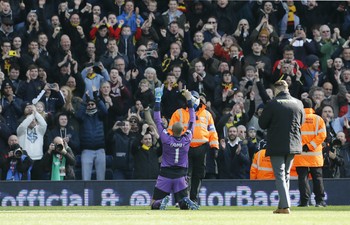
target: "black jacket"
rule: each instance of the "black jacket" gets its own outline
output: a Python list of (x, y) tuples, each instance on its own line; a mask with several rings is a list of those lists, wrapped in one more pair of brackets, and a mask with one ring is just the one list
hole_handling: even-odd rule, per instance
[(294, 98), (288, 93), (284, 92), (280, 92), (275, 99), (271, 100), (266, 106), (263, 111), (259, 119), (259, 126), (263, 129), (267, 129), (267, 147), (266, 156), (282, 156), (288, 154), (300, 154), (302, 150), (301, 139), (301, 130), (300, 128), (305, 119), (305, 115), (303, 105), (300, 100)]
[(149, 150), (144, 150), (141, 143), (134, 142), (134, 146), (132, 148), (132, 152), (134, 159), (134, 179), (156, 179), (159, 173), (159, 163), (158, 158), (161, 154), (161, 147), (157, 145), (153, 145)]
[[(75, 157), (70, 147), (67, 147), (66, 149), (67, 153), (65, 156), (66, 160), (65, 167), (66, 176), (65, 176), (64, 180), (75, 180), (75, 176), (74, 167), (76, 163)], [(44, 167), (45, 171), (49, 171), (51, 176), (51, 171), (53, 160), (52, 153), (50, 153), (46, 152), (42, 159), (42, 163)]]

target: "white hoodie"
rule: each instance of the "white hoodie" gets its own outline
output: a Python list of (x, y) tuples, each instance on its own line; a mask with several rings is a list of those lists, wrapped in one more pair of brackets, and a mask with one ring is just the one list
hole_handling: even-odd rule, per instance
[[(44, 118), (37, 112), (34, 114), (29, 115), (17, 128), (17, 133), (19, 144), (23, 149), (27, 151), (28, 155), (34, 160), (40, 160), (43, 156), (43, 151), (44, 135), (46, 131), (47, 127), (47, 124)], [(33, 128), (31, 129), (28, 127), (30, 124), (35, 118), (37, 121), (37, 125)]]

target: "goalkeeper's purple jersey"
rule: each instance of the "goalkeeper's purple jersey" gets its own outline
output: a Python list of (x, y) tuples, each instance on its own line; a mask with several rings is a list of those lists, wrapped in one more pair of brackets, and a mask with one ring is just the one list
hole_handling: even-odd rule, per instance
[(175, 137), (169, 134), (163, 127), (161, 123), (160, 112), (155, 110), (154, 114), (154, 118), (162, 144), (163, 151), (162, 158), (161, 167), (179, 167), (188, 168), (188, 153), (192, 136), (195, 119), (195, 114), (193, 108), (190, 108), (190, 119), (188, 128), (186, 132), (180, 137)]

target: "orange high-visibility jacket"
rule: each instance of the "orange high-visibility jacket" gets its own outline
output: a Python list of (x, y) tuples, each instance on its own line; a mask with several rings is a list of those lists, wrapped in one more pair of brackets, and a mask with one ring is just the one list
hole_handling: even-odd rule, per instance
[(265, 153), (266, 153), (266, 149), (261, 149), (263, 150), (258, 151), (254, 156), (250, 171), (250, 179), (253, 180), (260, 180), (275, 179), (270, 159), (270, 156), (266, 156)]
[(301, 125), (302, 143), (303, 147), (306, 144), (310, 150), (307, 152), (302, 151), (301, 155), (295, 155), (294, 160), (294, 165), (297, 167), (322, 167), (323, 165), (322, 145), (327, 135), (326, 130), (326, 126), (324, 120), (320, 116), (316, 115), (312, 108), (306, 108), (304, 109), (306, 116), (305, 122)]
[[(202, 145), (209, 142), (210, 147), (213, 148), (219, 149), (218, 135), (215, 128), (214, 121), (210, 112), (205, 109), (207, 107), (203, 104), (196, 112), (196, 120), (194, 125), (194, 129), (193, 138), (191, 142), (190, 147), (197, 147)], [(183, 124), (185, 130), (187, 129), (189, 121), (189, 113), (188, 108), (185, 109), (181, 108), (174, 112), (169, 123), (168, 132), (172, 135), (172, 131), (171, 129), (174, 123), (179, 122)]]

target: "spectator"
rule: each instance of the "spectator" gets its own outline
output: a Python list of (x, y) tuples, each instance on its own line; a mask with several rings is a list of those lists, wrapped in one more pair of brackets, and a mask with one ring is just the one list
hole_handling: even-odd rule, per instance
[(281, 21), (280, 22), (280, 40), (291, 38), (293, 36), (293, 32), (298, 24), (300, 24), (300, 17), (299, 17), (301, 8), (297, 7), (300, 5), (296, 2), (292, 1), (288, 1), (287, 3), (286, 1), (286, 8), (285, 6), (286, 12), (284, 16), (283, 16)]
[(96, 180), (104, 180), (105, 178), (106, 165), (105, 148), (105, 139), (104, 134), (103, 119), (107, 114), (107, 110), (105, 106), (102, 101), (98, 98), (98, 94), (96, 90), (91, 100), (88, 94), (86, 104), (84, 102), (77, 113), (77, 119), (81, 122), (80, 131), (80, 140), (82, 152), (81, 156), (82, 168), (82, 180), (91, 180), (93, 165), (96, 169)]
[(323, 178), (340, 178), (341, 176), (341, 171), (345, 161), (344, 160), (342, 153), (342, 151), (347, 151), (348, 146), (348, 142), (346, 141), (345, 134), (342, 132), (338, 132), (337, 137), (337, 138), (332, 140), (332, 143), (327, 143), (327, 145), (323, 147), (323, 159), (324, 161), (322, 169)]
[(169, 72), (171, 73), (168, 73), (166, 81), (164, 83), (164, 87), (162, 99), (161, 104), (162, 115), (167, 119), (170, 119), (172, 114), (179, 108), (182, 106), (182, 102), (183, 102), (180, 94), (181, 90), (176, 80), (174, 73)]
[(307, 38), (306, 33), (303, 26), (299, 24), (300, 25), (297, 25), (292, 38), (287, 39), (280, 45), (284, 46), (287, 44), (292, 45), (295, 53), (295, 58), (304, 62), (305, 62), (307, 56), (311, 54), (315, 55), (318, 53), (317, 50), (317, 44), (314, 40), (310, 39)]
[(52, 180), (56, 181), (65, 180), (75, 180), (75, 176), (74, 167), (76, 162), (74, 154), (72, 150), (64, 140), (62, 137), (58, 136), (53, 139), (52, 143), (50, 143), (49, 147), (42, 160), (43, 161), (43, 165), (46, 171), (49, 171)]
[[(340, 155), (343, 160), (343, 164), (340, 167), (340, 174), (341, 178), (349, 178), (350, 176), (350, 163), (349, 159), (350, 153), (349, 143), (344, 133), (343, 132), (339, 132), (337, 135), (337, 140), (338, 138), (341, 142), (341, 146), (340, 149), (336, 149), (339, 150), (336, 154), (337, 154), (336, 156)], [(348, 124), (348, 121), (347, 122)]]
[(26, 81), (21, 83), (18, 88), (17, 92), (17, 96), (23, 100), (24, 101), (30, 102), (40, 94), (41, 90), (43, 90), (45, 86), (44, 82), (39, 79), (38, 76), (38, 67), (34, 64), (29, 66), (27, 71), (26, 74)]
[(200, 57), (202, 54), (202, 48), (204, 41), (204, 35), (202, 31), (196, 31), (193, 37), (193, 42), (191, 39), (191, 35), (189, 29), (189, 27), (185, 27), (184, 40), (184, 46), (186, 50), (187, 53), (188, 51), (188, 58), (190, 61), (194, 59), (195, 58)]
[(178, 9), (178, 1), (176, 0), (169, 0), (168, 6), (168, 10), (163, 13), (162, 16), (164, 26), (168, 26), (172, 23), (170, 22), (176, 21), (181, 29), (184, 29), (186, 18), (185, 14), (179, 10)]
[[(118, 58), (122, 58), (124, 59), (124, 63), (128, 64), (128, 57), (123, 54), (119, 52), (119, 47), (118, 49), (117, 41), (114, 39), (108, 39), (107, 46), (107, 51), (103, 54), (101, 55), (100, 60), (103, 64), (105, 68), (110, 69), (114, 61)], [(123, 65), (126, 67), (127, 67), (125, 64)], [(125, 74), (124, 72), (123, 74)]]
[(347, 91), (345, 86), (341, 83), (340, 76), (336, 76), (335, 79), (337, 80), (338, 84), (338, 90), (337, 94), (334, 95), (332, 94), (333, 90), (333, 85), (329, 82), (325, 82), (322, 87), (324, 91), (324, 99), (322, 102), (322, 104), (329, 105), (331, 105), (335, 111), (334, 113), (337, 117), (339, 113), (340, 104), (341, 106), (345, 100)]
[(8, 74), (12, 66), (17, 65), (18, 65), (20, 60), (19, 61), (20, 56), (15, 52), (10, 52), (11, 50), (11, 42), (7, 40), (4, 40), (1, 45), (1, 56), (0, 61), (1, 71), (6, 75)]
[(148, 81), (150, 85), (150, 88), (154, 94), (154, 89), (161, 86), (162, 82), (158, 79), (157, 74), (155, 69), (151, 67), (148, 67), (145, 71), (144, 75), (145, 77)]
[(305, 69), (301, 69), (302, 74), (303, 90), (305, 92), (309, 92), (312, 86), (318, 86), (319, 82), (319, 79), (323, 76), (322, 73), (319, 68), (320, 64), (319, 58), (315, 55), (308, 55), (305, 60), (306, 66), (306, 68)]
[(33, 162), (31, 158), (28, 156), (27, 151), (23, 150), (20, 146), (19, 144), (12, 144), (6, 158), (6, 164), (5, 164), (3, 169), (5, 170), (6, 174), (6, 181), (10, 181), (31, 180), (31, 171)]
[(47, 83), (44, 87), (44, 89), (40, 92), (38, 96), (32, 100), (32, 103), (35, 104), (40, 101), (44, 103), (45, 107), (44, 108), (45, 112), (53, 115), (62, 108), (65, 102), (64, 101), (64, 97), (59, 89), (59, 85), (56, 83), (51, 84)]
[[(195, 66), (195, 65), (198, 61), (202, 61), (205, 69), (205, 72), (212, 75), (213, 77), (216, 73), (217, 74), (220, 61), (213, 57), (214, 55), (214, 48), (213, 44), (207, 42), (203, 44), (202, 51), (203, 52), (202, 56), (191, 61), (191, 69), (190, 73), (191, 73), (195, 72), (193, 70)], [(183, 70), (184, 73), (187, 71)]]
[(130, 26), (126, 25), (124, 25), (124, 20), (119, 20), (119, 24), (114, 34), (116, 39), (118, 42), (118, 47), (123, 54), (127, 56), (128, 56), (128, 60), (130, 65), (133, 65), (135, 61), (135, 45), (137, 41), (141, 38), (141, 33), (142, 31), (140, 25), (141, 21), (140, 19), (136, 19), (136, 23), (137, 27), (135, 32), (133, 33)]
[[(287, 63), (291, 63), (294, 67), (293, 70), (294, 74), (300, 69), (304, 69), (304, 67), (305, 67), (303, 62), (299, 60), (294, 58), (294, 51), (292, 47), (288, 46), (286, 46), (283, 50), (283, 58), (275, 62), (272, 70), (273, 74), (278, 68), (280, 70), (283, 64)], [(275, 76), (273, 79), (277, 80)]]
[(103, 81), (109, 81), (110, 79), (108, 72), (105, 68), (101, 62), (100, 62), (98, 63), (97, 63), (92, 66), (85, 67), (81, 73), (83, 80), (84, 78), (85, 86), (85, 93), (87, 92), (90, 97), (93, 93), (96, 89), (98, 91)]
[(10, 70), (9, 74), (8, 75), (8, 80), (12, 83), (13, 89), (13, 93), (17, 93), (18, 88), (21, 82), (22, 84), (23, 80), (21, 79), (19, 79), (20, 73), (20, 69), (18, 65), (13, 65)]
[(114, 179), (132, 179), (133, 177), (134, 160), (132, 154), (132, 147), (137, 140), (130, 135), (130, 124), (128, 120), (122, 121), (117, 121), (113, 126), (108, 135), (108, 146), (110, 146), (113, 153), (114, 165)]
[(79, 133), (74, 129), (70, 126), (71, 122), (67, 114), (63, 113), (61, 113), (57, 116), (57, 120), (54, 127), (48, 132), (47, 133), (45, 144), (45, 147), (49, 149), (50, 144), (54, 142), (55, 137), (61, 137), (63, 140), (65, 144), (69, 145), (70, 148), (74, 154), (75, 155), (80, 155), (81, 151), (80, 150), (80, 146)]
[(125, 78), (120, 75), (117, 69), (113, 68), (110, 71), (110, 76), (111, 90), (110, 95), (111, 97), (114, 102), (113, 104), (117, 105), (116, 111), (114, 113), (116, 121), (117, 120), (121, 120), (121, 119), (127, 112), (131, 104), (130, 103), (132, 99), (132, 97), (131, 93), (129, 89), (126, 85), (127, 82), (126, 82)]
[(341, 56), (341, 58), (343, 62), (344, 65), (343, 66), (348, 69), (350, 68), (350, 35), (349, 38), (345, 41), (343, 45), (338, 47), (338, 49), (332, 54), (332, 58), (334, 59)]
[(339, 28), (335, 27), (334, 30), (333, 34), (331, 36), (331, 31), (328, 25), (322, 25), (319, 29), (319, 30), (321, 34), (321, 40), (319, 43), (319, 49), (321, 54), (320, 57), (320, 62), (322, 70), (325, 73), (327, 70), (327, 60), (330, 59), (335, 50), (340, 46), (344, 44), (345, 40), (340, 36), (340, 32)]
[(246, 55), (244, 59), (245, 65), (246, 66), (250, 66), (248, 65), (255, 67), (257, 71), (258, 69), (259, 75), (259, 76), (262, 80), (265, 86), (265, 87), (269, 87), (271, 83), (271, 62), (269, 58), (262, 53), (263, 46), (261, 42), (257, 40), (258, 41), (253, 41), (252, 47), (252, 54)]
[(246, 167), (249, 171), (250, 161), (248, 152), (248, 148), (242, 148), (242, 142), (238, 135), (237, 127), (233, 126), (228, 128), (228, 134), (227, 139), (220, 139), (220, 148), (218, 157), (219, 179), (245, 179), (249, 173), (247, 174)]
[(125, 3), (123, 12), (117, 18), (118, 22), (119, 21), (123, 20), (125, 24), (126, 25), (131, 28), (131, 33), (135, 33), (137, 29), (137, 19), (141, 20), (140, 21), (139, 26), (140, 26), (143, 24), (144, 20), (139, 14), (139, 10), (138, 8), (134, 9), (134, 5), (133, 1), (129, 0), (126, 0)]
[[(23, 113), (22, 107), (23, 101), (14, 94), (14, 89), (12, 83), (8, 81), (4, 81), (1, 86), (1, 92), (2, 96), (1, 101), (1, 105), (0, 103), (2, 110), (1, 115), (5, 117), (3, 121), (7, 126), (12, 134), (15, 134), (17, 128), (19, 124), (18, 122)], [(5, 135), (5, 132), (3, 131)]]
[[(182, 73), (184, 80), (186, 80), (187, 82), (188, 76), (189, 64), (188, 60), (184, 57), (182, 57), (180, 56), (181, 50), (181, 46), (177, 43), (172, 43), (170, 46), (170, 56), (165, 56), (163, 61), (162, 64), (162, 69), (163, 75), (168, 73), (169, 72), (170, 72), (173, 67), (173, 66), (178, 65), (182, 68)], [(159, 78), (162, 80), (165, 80), (161, 78)]]
[(218, 38), (221, 39), (221, 38), (224, 34), (224, 32), (218, 29), (218, 25), (217, 18), (212, 16), (210, 16), (207, 21), (202, 27), (201, 32), (203, 33), (204, 37), (204, 42), (212, 42), (210, 41), (214, 38)]
[[(275, 62), (278, 58), (279, 53), (278, 50), (279, 40), (278, 35), (274, 28), (275, 27), (273, 27), (267, 23), (267, 18), (263, 17), (259, 24), (252, 32), (250, 36), (251, 41), (253, 41), (257, 40), (261, 42), (263, 49), (262, 48), (262, 53), (270, 58), (271, 63)], [(251, 48), (247, 46), (247, 49), (244, 49), (244, 53), (247, 55)]]
[(213, 74), (211, 74), (205, 71), (204, 63), (201, 61), (197, 61), (194, 65), (195, 70), (192, 75), (192, 76), (189, 77), (189, 81), (188, 86), (191, 90), (197, 91), (199, 94), (203, 93), (208, 97), (210, 101), (214, 101), (213, 100), (215, 85), (215, 80)]
[(238, 90), (238, 81), (235, 76), (234, 76), (228, 71), (223, 71), (222, 74), (222, 80), (221, 84), (215, 87), (214, 98), (213, 104), (218, 111), (220, 112), (225, 108), (229, 108), (233, 104), (232, 102), (232, 98), (236, 90)]
[(237, 44), (243, 48), (244, 49), (244, 53), (248, 53), (245, 50), (249, 42), (250, 30), (250, 25), (247, 19), (241, 19), (238, 23), (237, 27), (234, 33), (233, 32), (233, 37), (237, 40)]
[(150, 49), (148, 48), (144, 45), (140, 45), (137, 50), (136, 55), (135, 66), (140, 72), (142, 75), (147, 69), (148, 68), (152, 68), (158, 71), (161, 71), (161, 62), (158, 55), (157, 50), (157, 46), (155, 45)]
[(139, 84), (139, 86), (135, 94), (135, 99), (136, 99), (140, 100), (143, 107), (143, 108), (147, 108), (148, 106), (151, 108), (153, 108), (153, 103), (154, 97), (153, 90), (150, 89), (150, 84), (148, 80), (146, 79), (142, 79)]
[(159, 165), (158, 158), (161, 154), (161, 148), (158, 143), (154, 144), (152, 142), (152, 133), (146, 132), (143, 136), (140, 143), (133, 143), (135, 144), (132, 149), (132, 152), (135, 163), (134, 164), (134, 179), (155, 179), (159, 173)]
[[(6, 18), (2, 18), (1, 21), (0, 38), (1, 42), (8, 41), (12, 41), (16, 35), (18, 35), (14, 30), (14, 26), (13, 28), (14, 23), (12, 19), (8, 17), (4, 17)], [(8, 2), (4, 2), (3, 4), (8, 4)], [(4, 11), (4, 6), (3, 9)], [(2, 12), (4, 12), (3, 10)]]
[(26, 115), (26, 118), (22, 122), (17, 128), (18, 142), (27, 152), (29, 156), (33, 161), (33, 166), (31, 172), (31, 180), (40, 180), (44, 178), (43, 173), (42, 162), (42, 158), (44, 154), (43, 152), (44, 136), (47, 128), (47, 124), (43, 117), (36, 111), (35, 106), (32, 105), (28, 107), (30, 114)]
[(114, 31), (113, 26), (110, 25), (106, 17), (104, 17), (96, 26), (91, 29), (89, 33), (90, 35), (90, 39), (95, 43), (96, 49), (96, 59), (98, 59), (100, 55), (107, 51), (106, 43), (108, 43), (108, 39), (114, 37)]

